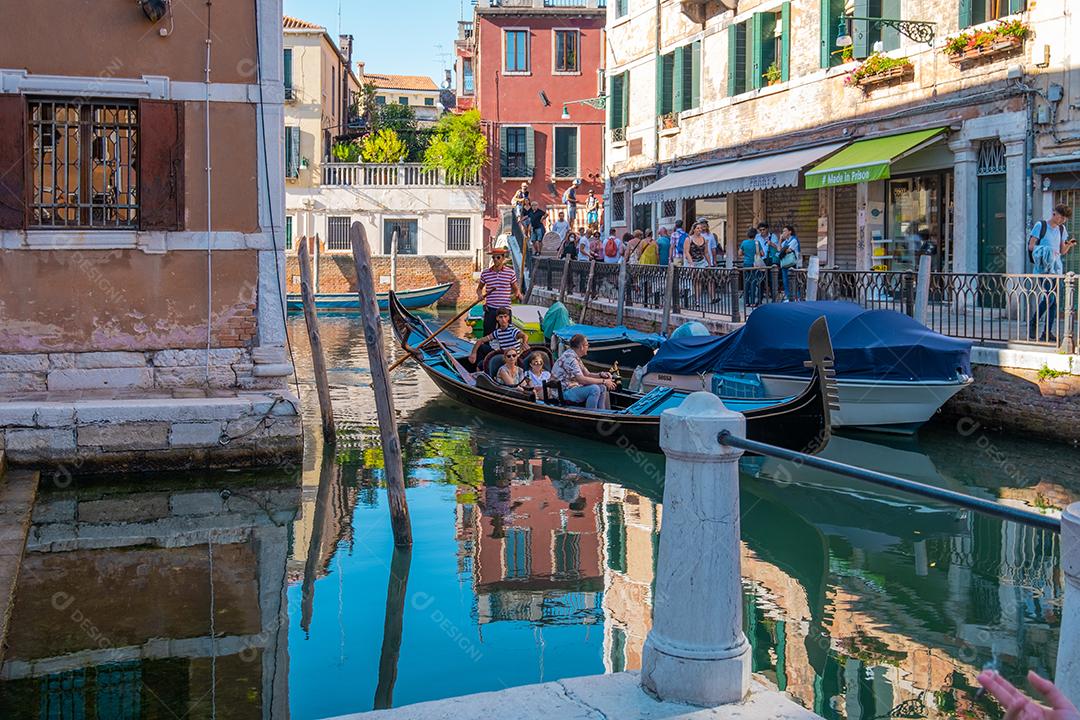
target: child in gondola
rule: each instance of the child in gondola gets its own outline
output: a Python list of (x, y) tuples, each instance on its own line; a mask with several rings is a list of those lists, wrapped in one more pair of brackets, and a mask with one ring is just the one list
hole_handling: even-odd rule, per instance
[(528, 341), (527, 335), (521, 329), (511, 325), (511, 311), (509, 307), (500, 307), (496, 312), (496, 329), (491, 333), (483, 336), (476, 341), (469, 356), (469, 360), (479, 369), (487, 355), (493, 351), (505, 351), (511, 349), (519, 350), (526, 346)]
[(528, 368), (526, 372), (526, 381), (528, 386), (532, 391), (534, 396), (537, 401), (542, 402), (543, 398), (543, 391), (544, 383), (551, 379), (551, 373), (544, 366), (544, 357), (540, 352), (535, 352), (530, 355), (528, 362)]

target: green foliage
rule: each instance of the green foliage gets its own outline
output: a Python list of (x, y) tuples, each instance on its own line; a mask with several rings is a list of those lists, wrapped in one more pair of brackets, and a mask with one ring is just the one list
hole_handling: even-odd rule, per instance
[(1040, 381), (1046, 381), (1064, 376), (1068, 374), (1067, 372), (1049, 368), (1045, 362), (1038, 371), (1037, 376)]
[(357, 143), (351, 142), (338, 142), (333, 145), (331, 153), (333, 160), (337, 162), (356, 162), (360, 159), (361, 149)]
[(408, 154), (408, 148), (406, 144), (393, 129), (384, 128), (367, 135), (360, 142), (360, 155), (364, 162), (373, 163), (386, 163), (390, 164), (404, 162)]
[(474, 109), (460, 114), (446, 114), (439, 121), (434, 130), (433, 136), (424, 156), (423, 163), (428, 169), (442, 168), (449, 178), (473, 179), (480, 173), (487, 159), (487, 139), (482, 130), (479, 111)]
[(996, 26), (989, 29), (982, 29), (962, 33), (948, 40), (942, 50), (946, 55), (957, 56), (974, 49), (985, 49), (1004, 39), (1012, 38), (1025, 39), (1030, 31), (1030, 26), (1018, 19), (1006, 22), (1002, 21)]
[(394, 103), (380, 106), (376, 125), (377, 129), (391, 129), (405, 142), (407, 149), (406, 161), (411, 162), (421, 162), (428, 143), (428, 133), (419, 129), (414, 110), (411, 106)]
[(782, 81), (782, 71), (778, 63), (773, 62), (767, 69), (763, 76), (769, 85)]
[(849, 84), (856, 83), (861, 79), (874, 76), (899, 67), (907, 67), (913, 65), (908, 57), (894, 58), (885, 55), (874, 53), (850, 73), (846, 81)]
[(378, 106), (375, 101), (377, 89), (374, 84), (369, 82), (364, 84), (356, 100), (356, 114), (364, 119), (366, 127), (372, 131), (377, 129), (378, 113)]

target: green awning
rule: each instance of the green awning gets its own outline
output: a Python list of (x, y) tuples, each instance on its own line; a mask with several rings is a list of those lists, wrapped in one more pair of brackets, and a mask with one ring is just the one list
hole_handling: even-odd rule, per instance
[(891, 162), (939, 140), (947, 129), (943, 127), (857, 141), (842, 150), (805, 173), (805, 187), (811, 189), (854, 184), (889, 178)]

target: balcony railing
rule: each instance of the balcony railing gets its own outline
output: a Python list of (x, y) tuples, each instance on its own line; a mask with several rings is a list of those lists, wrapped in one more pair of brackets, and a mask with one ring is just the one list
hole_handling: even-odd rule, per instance
[(322, 165), (322, 182), (323, 186), (378, 187), (394, 188), (402, 187), (476, 186), (480, 184), (479, 176), (468, 177), (451, 175), (440, 169), (426, 169), (419, 163), (385, 164), (345, 163), (327, 163)]

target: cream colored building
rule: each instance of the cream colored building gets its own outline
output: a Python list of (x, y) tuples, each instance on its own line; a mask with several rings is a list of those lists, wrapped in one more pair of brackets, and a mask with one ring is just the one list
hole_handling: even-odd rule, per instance
[[(1080, 88), (1070, 39), (1080, 32), (1067, 0), (952, 0), (722, 0), (619, 0), (608, 3), (608, 130), (606, 135), (607, 217), (615, 229), (663, 225), (704, 215), (725, 232), (729, 263), (748, 226), (767, 219), (777, 233), (781, 223), (795, 224), (804, 256), (819, 254), (827, 265), (850, 269), (908, 269), (913, 266), (912, 238), (925, 229), (937, 245), (936, 268), (964, 272), (1026, 272), (1025, 230), (1057, 201), (1080, 202)], [(1030, 26), (1024, 41), (995, 43), (984, 52), (951, 57), (945, 50), (950, 39), (1016, 19)], [(849, 79), (861, 63), (841, 57), (840, 35), (850, 39), (858, 57), (875, 51), (894, 61), (907, 57), (910, 65), (862, 83)], [(864, 175), (813, 172), (834, 157), (840, 164), (862, 154)], [(843, 19), (844, 15), (930, 23), (916, 26)], [(917, 33), (931, 28), (935, 36), (925, 43)], [(1079, 269), (1080, 258), (1071, 257), (1067, 269)]]
[(379, 74), (365, 72), (364, 63), (358, 63), (361, 85), (371, 83), (376, 89), (375, 101), (377, 105), (398, 104), (411, 106), (421, 126), (435, 124), (443, 110), (440, 104), (440, 89), (430, 77), (407, 75)]

